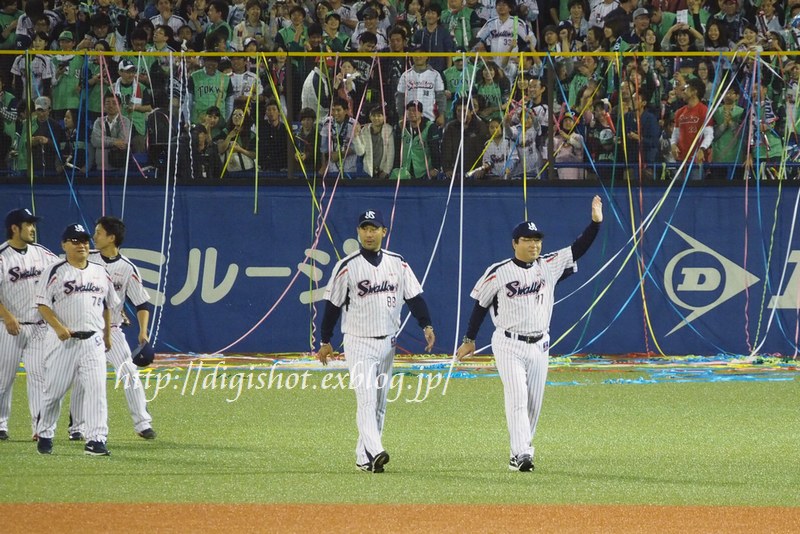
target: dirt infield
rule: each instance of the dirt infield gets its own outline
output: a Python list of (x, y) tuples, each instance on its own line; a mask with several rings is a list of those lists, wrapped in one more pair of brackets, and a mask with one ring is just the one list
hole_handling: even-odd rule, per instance
[(367, 532), (373, 530), (384, 532), (619, 532), (725, 532), (800, 532), (800, 508), (624, 506), (578, 505), (421, 505), (249, 504), (112, 504), (63, 503), (59, 504), (0, 504), (0, 514), (4, 532), (251, 532)]

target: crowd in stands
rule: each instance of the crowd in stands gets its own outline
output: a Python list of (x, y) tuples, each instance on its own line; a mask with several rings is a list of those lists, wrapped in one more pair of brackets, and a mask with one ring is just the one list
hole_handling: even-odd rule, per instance
[[(257, 170), (268, 176), (342, 175), (349, 178), (441, 179), (463, 174), (470, 179), (535, 179), (549, 176), (542, 170), (551, 165), (560, 180), (615, 176), (625, 169), (637, 177), (652, 178), (683, 163), (686, 178), (740, 178), (760, 162), (776, 177), (785, 153), (795, 154), (795, 106), (800, 64), (790, 52), (800, 48), (800, 0), (357, 0), (89, 0), (0, 0), (0, 48), (17, 52), (0, 56), (0, 174), (87, 174), (128, 169), (128, 173), (178, 173), (182, 180), (251, 175)], [(173, 52), (165, 55), (137, 55), (124, 52)], [(711, 52), (703, 58), (686, 52)]]

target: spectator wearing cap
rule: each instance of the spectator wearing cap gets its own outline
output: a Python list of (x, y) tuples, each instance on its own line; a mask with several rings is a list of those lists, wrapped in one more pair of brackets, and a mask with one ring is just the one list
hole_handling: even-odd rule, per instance
[[(441, 8), (436, 4), (431, 4), (425, 10), (424, 15), (425, 25), (414, 34), (412, 42), (417, 46), (419, 52), (440, 53), (450, 53), (455, 52), (456, 48), (455, 43), (451, 34), (445, 27), (440, 24), (441, 12)], [(450, 57), (431, 57), (429, 60), (429, 65), (441, 74), (451, 63)]]
[(631, 30), (622, 36), (623, 41), (626, 43), (628, 48), (641, 48), (641, 47), (645, 40), (645, 32), (650, 28), (651, 18), (650, 12), (645, 8), (637, 8), (633, 13), (633, 24)]
[(132, 122), (133, 130), (131, 141), (131, 150), (135, 153), (145, 152), (146, 148), (145, 142), (146, 136), (146, 117), (153, 109), (153, 101), (152, 94), (149, 88), (137, 80), (137, 66), (129, 59), (122, 59), (119, 65), (119, 78), (113, 83), (113, 91), (117, 98), (121, 114)]
[(227, 120), (233, 108), (233, 89), (230, 78), (218, 70), (219, 58), (214, 56), (204, 56), (203, 61), (203, 68), (192, 73), (189, 78), (188, 87), (188, 101), (192, 122), (196, 123), (199, 118), (209, 107), (214, 106), (224, 111), (223, 119)]
[(447, 31), (452, 36), (455, 49), (465, 51), (470, 49), (472, 44), (473, 39), (482, 26), (483, 22), (475, 10), (465, 5), (464, 0), (447, 0), (447, 8), (442, 11), (441, 16), (441, 24)]
[(247, 0), (245, 7), (245, 19), (233, 27), (233, 39), (231, 44), (234, 49), (240, 51), (244, 51), (245, 47), (245, 43), (247, 39), (254, 39), (259, 48), (266, 48), (269, 31), (267, 23), (261, 19), (262, 10), (259, 0)]
[(56, 120), (50, 117), (51, 105), (51, 99), (45, 96), (38, 96), (34, 102), (34, 118), (31, 122), (31, 134), (30, 143), (34, 173), (42, 172), (46, 174), (51, 174), (62, 169), (59, 153), (59, 149), (64, 139), (64, 133), (63, 129)]
[(396, 87), (395, 102), (399, 117), (403, 116), (408, 102), (417, 101), (422, 103), (424, 116), (430, 120), (436, 120), (439, 115), (444, 120), (443, 114), (446, 104), (444, 83), (440, 73), (429, 67), (427, 56), (413, 56), (413, 67), (402, 74)]
[(253, 102), (263, 94), (263, 87), (260, 82), (257, 75), (248, 68), (247, 59), (245, 56), (235, 55), (231, 55), (230, 60), (232, 66), (230, 77), (233, 90), (234, 99), (241, 98), (245, 100), (249, 99)]
[(58, 120), (62, 120), (67, 110), (78, 110), (80, 103), (80, 81), (84, 58), (78, 55), (72, 54), (75, 44), (72, 32), (64, 29), (58, 37), (59, 47), (65, 54), (52, 56), (54, 67), (54, 73), (52, 87), (52, 111), (51, 116)]
[(58, 37), (65, 31), (70, 31), (73, 35), (73, 42), (76, 44), (82, 40), (84, 35), (90, 30), (89, 23), (79, 15), (80, 0), (62, 0), (60, 11), (61, 17), (50, 34), (55, 40), (51, 46), (55, 49), (58, 45)]
[(336, 175), (343, 172), (352, 177), (356, 170), (357, 157), (353, 143), (355, 132), (356, 121), (348, 115), (348, 106), (346, 101), (336, 97), (331, 106), (330, 116), (325, 118), (320, 126), (320, 152), (323, 158), (321, 165), (326, 175)]
[(128, 146), (132, 133), (130, 120), (126, 117), (122, 116), (119, 109), (117, 96), (109, 92), (104, 96), (103, 107), (103, 114), (95, 120), (92, 128), (91, 143), (95, 150), (95, 162), (99, 170), (120, 169), (125, 167), (128, 151)]
[(191, 127), (187, 142), (180, 143), (179, 163), (179, 176), (188, 181), (217, 180), (221, 177), (222, 163), (217, 147), (217, 143), (213, 141), (205, 126), (199, 124)]
[(411, 101), (406, 106), (406, 117), (402, 129), (398, 129), (396, 137), (397, 148), (396, 152), (400, 157), (392, 174), (392, 178), (401, 178), (432, 179), (437, 177), (441, 170), (441, 131), (434, 121), (429, 120), (424, 114), (423, 104), (418, 101)]
[[(13, 87), (17, 97), (23, 100), (40, 96), (47, 96), (51, 94), (51, 88), (53, 73), (52, 56), (39, 54), (35, 52), (47, 50), (49, 46), (49, 38), (47, 34), (41, 32), (35, 35), (32, 43), (30, 56), (21, 55), (16, 57), (10, 70), (13, 77)], [(29, 59), (30, 65), (25, 64)]]
[(325, 22), (323, 26), (322, 45), (325, 50), (332, 53), (343, 52), (348, 49), (350, 41), (348, 34), (341, 30), (341, 16), (337, 13), (329, 12), (325, 18)]
[(159, 13), (149, 19), (154, 27), (165, 24), (172, 28), (173, 32), (177, 32), (187, 22), (182, 17), (174, 13), (174, 10), (172, 0), (157, 0), (155, 5)]
[(363, 128), (357, 124), (353, 142), (356, 154), (363, 157), (363, 165), (364, 171), (370, 178), (383, 179), (389, 178), (395, 159), (395, 144), (393, 127), (386, 123), (382, 105), (376, 105), (369, 110), (369, 124)]
[(354, 49), (361, 44), (360, 36), (368, 32), (376, 36), (376, 45), (374, 50), (381, 50), (388, 47), (388, 38), (385, 31), (379, 25), (379, 12), (371, 6), (363, 10), (362, 15), (363, 20), (359, 23), (353, 32), (350, 44), (351, 49)]

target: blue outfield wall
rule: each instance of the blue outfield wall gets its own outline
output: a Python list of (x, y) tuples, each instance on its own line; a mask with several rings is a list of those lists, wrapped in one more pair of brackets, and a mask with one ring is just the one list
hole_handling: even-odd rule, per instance
[[(468, 293), (488, 264), (512, 255), (510, 229), (524, 218), (525, 197), (520, 183), (515, 187), (477, 185), (464, 190), (463, 201), (457, 189), (449, 200), (446, 186), (401, 186), (394, 202), (395, 186), (350, 185), (325, 192), (324, 202), (333, 204), (317, 250), (312, 250), (316, 215), (312, 208), (310, 189), (302, 186), (261, 186), (256, 205), (253, 187), (179, 187), (174, 198), (161, 187), (127, 187), (123, 210), (129, 233), (123, 250), (139, 266), (154, 303), (164, 303), (158, 328), (158, 351), (215, 352), (246, 336), (226, 352), (279, 352), (308, 351), (323, 311), (322, 292), (336, 259), (355, 247), (355, 218), (362, 209), (378, 208), (389, 218), (395, 205), (389, 248), (404, 255), (420, 280), (431, 263), (424, 285), (437, 333), (436, 353), (451, 352), (462, 335), (473, 305)], [(579, 264), (578, 272), (559, 285), (551, 332), (553, 342), (569, 331), (551, 350), (555, 355), (576, 352), (615, 354), (651, 351), (669, 354), (747, 354), (759, 346), (761, 353), (794, 354), (797, 336), (800, 277), (800, 236), (791, 237), (798, 188), (692, 186), (670, 190), (637, 247), (631, 246), (632, 222), (652, 213), (667, 189), (656, 186), (633, 191), (631, 201), (626, 188), (536, 186), (527, 188), (528, 214), (545, 233), (545, 252), (569, 245), (590, 221), (590, 200), (595, 193), (603, 196), (606, 220), (595, 243)], [(39, 226), (41, 243), (60, 253), (59, 235), (65, 225), (78, 220), (89, 224), (101, 214), (102, 193), (98, 186), (82, 186), (73, 197), (64, 186), (37, 186), (34, 191), (36, 213), (45, 217)], [(0, 210), (31, 206), (31, 189), (23, 186), (1, 186)], [(424, 343), (419, 328), (412, 319), (398, 340), (399, 351), (422, 352)], [(106, 188), (106, 214), (122, 216), (122, 188)], [(492, 326), (488, 317), (478, 338), (479, 346), (488, 344)], [(162, 254), (162, 230), (166, 225), (170, 250)], [(174, 216), (163, 220), (174, 201)], [(437, 250), (437, 234), (445, 220)], [(156, 294), (161, 268), (161, 292)], [(605, 263), (607, 267), (590, 281)]]

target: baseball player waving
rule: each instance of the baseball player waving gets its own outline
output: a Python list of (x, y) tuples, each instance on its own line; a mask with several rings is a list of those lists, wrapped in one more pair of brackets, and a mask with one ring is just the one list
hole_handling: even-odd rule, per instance
[[(137, 335), (139, 344), (149, 341), (148, 328), (150, 313), (149, 297), (143, 286), (138, 269), (128, 258), (120, 253), (119, 248), (125, 239), (126, 227), (121, 219), (105, 215), (96, 221), (94, 240), (98, 250), (90, 252), (89, 261), (103, 266), (111, 278), (118, 297), (118, 305), (111, 310), (112, 334), (112, 349), (105, 354), (116, 370), (118, 383), (122, 384), (136, 434), (145, 439), (156, 439), (156, 433), (152, 427), (152, 418), (147, 409), (144, 390), (139, 377), (139, 372), (131, 358), (131, 351), (121, 327), (123, 320), (123, 307), (127, 298), (135, 307), (139, 331)], [(71, 396), (70, 411), (72, 422), (70, 433), (70, 440), (83, 440), (84, 423), (83, 402), (84, 391), (80, 383), (76, 381)]]
[(391, 381), (397, 333), (400, 327), (401, 308), (404, 301), (424, 332), (426, 343), (426, 351), (430, 352), (436, 341), (427, 306), (422, 296), (422, 289), (411, 268), (400, 255), (380, 248), (387, 231), (381, 213), (376, 210), (368, 210), (359, 215), (357, 231), (362, 248), (337, 262), (324, 295), (327, 302), (321, 326), (321, 345), (317, 356), (324, 366), (333, 355), (333, 349), (330, 343), (336, 323), (342, 317), (341, 329), (344, 336), (345, 359), (350, 373), (351, 386), (356, 391), (358, 439), (356, 449), (356, 467), (364, 472), (381, 473), (389, 459), (381, 440), (388, 393)]
[(72, 224), (62, 233), (62, 245), (67, 260), (50, 265), (42, 275), (41, 283), (37, 285), (36, 303), (42, 316), (62, 342), (47, 360), (45, 368), (45, 394), (37, 430), (39, 437), (37, 449), (40, 454), (51, 454), (56, 426), (59, 417), (61, 403), (73, 380), (81, 381), (85, 394), (83, 409), (86, 422), (86, 436), (85, 453), (94, 456), (108, 456), (106, 441), (108, 432), (106, 386), (106, 358), (104, 352), (111, 349), (111, 310), (118, 305), (118, 298), (109, 275), (103, 267), (88, 261), (90, 235), (81, 224)]
[(534, 471), (532, 443), (541, 409), (548, 368), (549, 346), (549, 329), (554, 303), (554, 290), (557, 283), (574, 272), (577, 260), (586, 252), (596, 237), (603, 217), (601, 197), (595, 196), (592, 201), (591, 217), (592, 221), (572, 245), (549, 254), (541, 255), (543, 235), (532, 221), (527, 221), (516, 226), (511, 234), (514, 257), (491, 265), (477, 282), (470, 296), (476, 300), (463, 341), (457, 350), (456, 357), (461, 359), (474, 353), (476, 335), (486, 315), (490, 310), (495, 329), (492, 339), (492, 348), (504, 390), (505, 408), (511, 451), (509, 470)]

